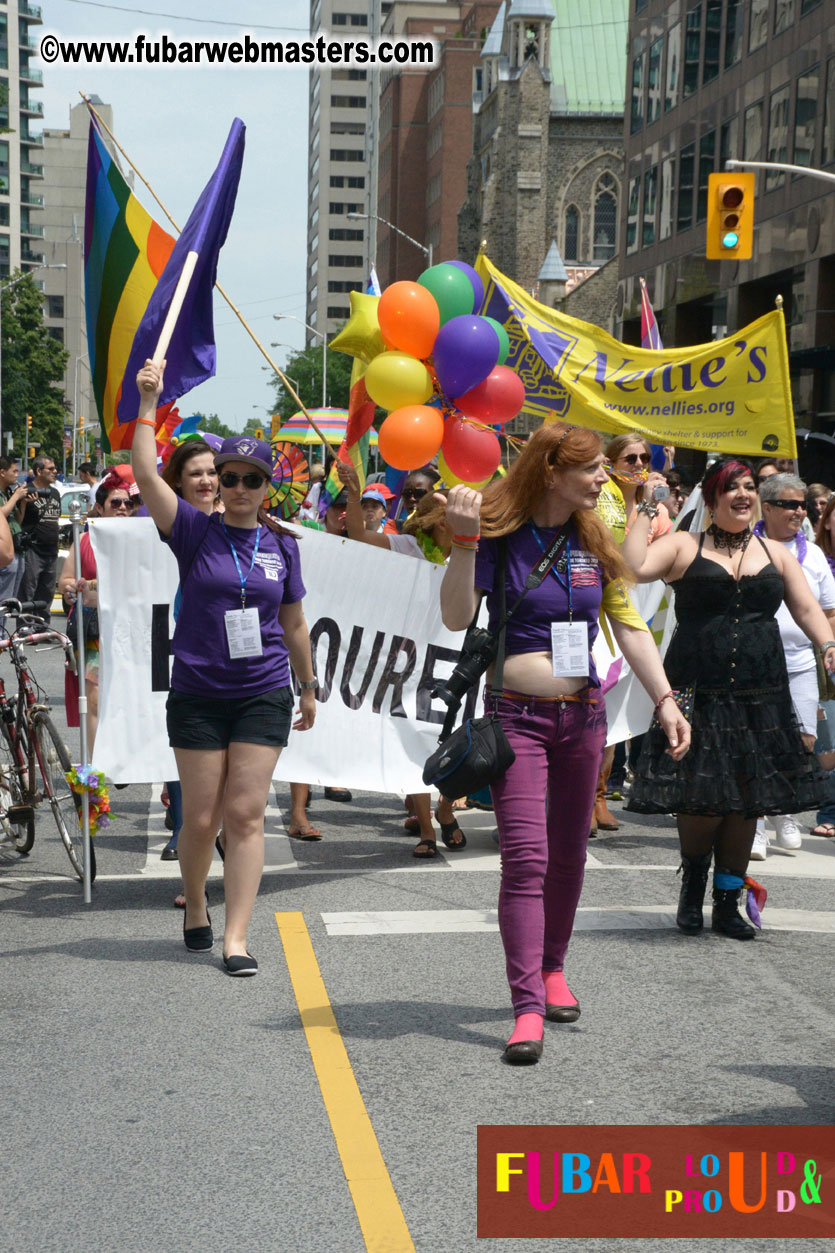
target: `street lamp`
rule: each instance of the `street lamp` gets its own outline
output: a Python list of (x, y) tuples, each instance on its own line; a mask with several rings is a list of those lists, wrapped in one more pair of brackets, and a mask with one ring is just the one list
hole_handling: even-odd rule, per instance
[[(294, 320), (304, 327), (310, 332), (315, 335), (319, 335), (322, 339), (323, 380), (322, 387), (322, 408), (327, 407), (327, 395), (326, 382), (327, 360), (326, 354), (327, 350), (327, 335), (308, 324), (302, 319), (294, 315), (282, 314), (273, 314), (274, 320)], [(287, 346), (285, 345), (271, 345), (274, 346)]]
[(348, 212), (347, 217), (353, 220), (373, 220), (381, 222), (393, 231), (422, 251), (427, 258), (428, 266), (432, 268), (433, 260), (433, 248), (431, 243), (424, 245), (391, 222), (377, 214), (371, 213)]
[(25, 278), (42, 269), (67, 269), (67, 263), (46, 263), (36, 266), (31, 270), (22, 273), (16, 278), (0, 287), (0, 441), (2, 438), (2, 299), (2, 293), (15, 286)]

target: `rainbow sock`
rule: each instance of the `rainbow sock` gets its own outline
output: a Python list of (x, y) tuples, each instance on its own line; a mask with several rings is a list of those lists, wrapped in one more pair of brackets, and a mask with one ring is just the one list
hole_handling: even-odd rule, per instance
[(530, 1012), (519, 1015), (516, 1019), (514, 1031), (507, 1042), (508, 1045), (527, 1041), (535, 1041), (543, 1039), (544, 1032), (543, 1023), (543, 1016), (537, 1013)]
[(542, 975), (545, 988), (545, 996), (546, 1004), (564, 1006), (576, 1005), (577, 1001), (568, 986), (562, 971), (543, 971)]

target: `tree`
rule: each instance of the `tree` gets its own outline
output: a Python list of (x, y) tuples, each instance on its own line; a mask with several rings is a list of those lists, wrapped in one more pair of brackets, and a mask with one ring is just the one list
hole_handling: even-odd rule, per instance
[[(323, 355), (321, 345), (314, 344), (293, 354), (282, 371), (291, 381), (303, 403), (310, 409), (320, 407), (322, 394), (322, 361)], [(327, 352), (327, 395), (328, 407), (348, 408), (351, 373), (353, 358), (341, 352)], [(298, 405), (279, 378), (275, 378), (271, 385), (274, 389), (273, 412), (280, 414), (283, 422), (298, 411)], [(264, 425), (260, 420), (255, 425)]]
[[(27, 441), (40, 444), (39, 451), (58, 458), (62, 445), (63, 429), (69, 410), (61, 385), (69, 355), (43, 324), (42, 294), (29, 272), (17, 272), (2, 289), (0, 319), (2, 323), (2, 390), (0, 397), (3, 431), (13, 434), (15, 450), (22, 453)], [(27, 414), (33, 418), (32, 429), (27, 433)]]
[(198, 413), (200, 429), (223, 438), (227, 438), (238, 433), (223, 422), (219, 418), (216, 414), (206, 415)]

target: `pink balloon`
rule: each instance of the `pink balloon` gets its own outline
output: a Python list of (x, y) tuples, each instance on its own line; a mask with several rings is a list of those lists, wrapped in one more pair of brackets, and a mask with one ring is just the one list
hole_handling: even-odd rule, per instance
[(502, 424), (514, 418), (522, 408), (525, 398), (525, 389), (519, 375), (506, 366), (497, 365), (483, 381), (460, 397), (455, 398), (455, 404), (464, 414), (488, 425)]
[(498, 438), (493, 432), (458, 418), (449, 417), (445, 424), (442, 452), (446, 464), (453, 473), (465, 482), (476, 482), (490, 477), (498, 467), (501, 457), (501, 449)]

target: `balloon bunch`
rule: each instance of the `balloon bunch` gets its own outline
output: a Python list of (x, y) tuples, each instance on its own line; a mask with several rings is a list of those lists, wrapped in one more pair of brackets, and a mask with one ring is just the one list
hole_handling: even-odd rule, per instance
[(385, 350), (370, 360), (364, 380), (369, 397), (389, 412), (379, 431), (379, 451), (386, 462), (399, 470), (419, 468), (439, 454), (439, 472), (449, 486), (458, 482), (481, 484), (490, 478), (500, 464), (500, 442), (491, 427), (508, 422), (521, 410), (526, 394), (519, 375), (504, 365), (510, 348), (506, 329), (494, 319), (473, 313), (483, 303), (484, 289), (478, 273), (464, 262), (452, 261), (429, 267), (416, 282), (397, 281), (385, 289), (379, 299), (377, 314)]

